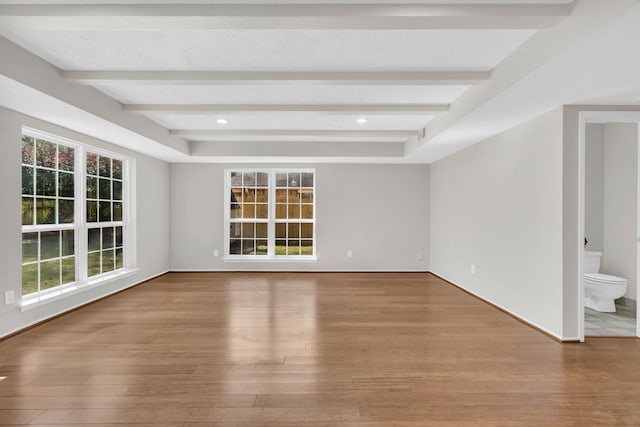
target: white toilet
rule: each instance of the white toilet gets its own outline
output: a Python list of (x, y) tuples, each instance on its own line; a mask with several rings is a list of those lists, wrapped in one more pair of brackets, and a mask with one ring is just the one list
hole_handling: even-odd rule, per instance
[(621, 297), (626, 293), (627, 287), (627, 280), (623, 278), (599, 273), (602, 253), (594, 251), (584, 251), (584, 275), (583, 279), (585, 290), (585, 306), (600, 312), (616, 312), (614, 300)]

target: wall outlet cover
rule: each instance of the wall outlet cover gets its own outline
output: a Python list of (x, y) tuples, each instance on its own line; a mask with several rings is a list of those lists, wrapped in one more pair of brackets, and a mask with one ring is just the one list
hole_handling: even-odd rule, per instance
[(13, 290), (11, 290), (5, 292), (5, 304), (7, 305), (16, 303), (15, 302), (15, 294)]

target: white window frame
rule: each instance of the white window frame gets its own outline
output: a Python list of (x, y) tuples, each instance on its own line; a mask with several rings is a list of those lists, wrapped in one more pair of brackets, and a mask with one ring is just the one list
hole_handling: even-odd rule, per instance
[[(27, 136), (48, 141), (57, 144), (69, 147), (74, 149), (74, 223), (70, 224), (57, 224), (23, 225), (21, 233), (45, 231), (74, 230), (74, 248), (76, 281), (22, 296), (22, 280), (20, 284), (20, 291), (19, 306), (24, 311), (38, 306), (44, 303), (52, 302), (84, 290), (130, 276), (136, 273), (135, 242), (133, 238), (132, 205), (131, 191), (132, 183), (132, 172), (135, 167), (135, 160), (127, 156), (82, 143), (63, 137), (27, 127), (23, 127), (21, 136)], [(105, 156), (122, 161), (122, 192), (123, 216), (122, 221), (100, 222), (86, 222), (86, 156), (87, 152)], [(110, 226), (116, 227), (123, 226), (123, 268), (89, 277), (88, 272), (88, 228), (105, 227)]]
[[(258, 261), (281, 262), (317, 262), (317, 224), (316, 220), (317, 194), (317, 177), (316, 170), (312, 168), (231, 168), (224, 171), (224, 261), (242, 262), (247, 261), (254, 262)], [(255, 255), (229, 254), (230, 239), (230, 226), (232, 222), (262, 222), (253, 218), (237, 220), (230, 217), (231, 176), (231, 172), (238, 173), (268, 173), (268, 217), (266, 221), (268, 225), (267, 238), (268, 246), (267, 255)], [(287, 219), (276, 219), (276, 173), (291, 173), (313, 173), (313, 219), (300, 219), (301, 223), (313, 223), (312, 255), (275, 255), (275, 249), (275, 224), (281, 222), (288, 222)]]

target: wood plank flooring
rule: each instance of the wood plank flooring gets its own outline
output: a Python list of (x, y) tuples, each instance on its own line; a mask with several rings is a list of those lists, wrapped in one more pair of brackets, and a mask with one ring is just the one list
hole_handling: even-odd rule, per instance
[(560, 344), (433, 276), (421, 273), (172, 273), (53, 320), (0, 343), (0, 392), (0, 424), (185, 427), (313, 426), (392, 427), (442, 426), (543, 426), (640, 425), (640, 339), (591, 339), (585, 344)]

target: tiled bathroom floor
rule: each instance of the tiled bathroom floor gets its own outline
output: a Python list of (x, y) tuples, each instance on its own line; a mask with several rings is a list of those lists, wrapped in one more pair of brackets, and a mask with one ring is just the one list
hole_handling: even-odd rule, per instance
[(622, 304), (616, 300), (616, 313), (602, 313), (585, 307), (585, 336), (637, 336), (636, 331), (636, 309), (631, 306)]

